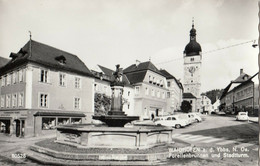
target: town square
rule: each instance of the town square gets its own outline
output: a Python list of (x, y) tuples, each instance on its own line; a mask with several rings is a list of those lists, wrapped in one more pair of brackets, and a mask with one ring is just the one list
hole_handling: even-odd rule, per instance
[(124, 0), (99, 0), (89, 1), (78, 0), (74, 2), (66, 0), (44, 1), (19, 0), (8, 1), (0, 0), (0, 21), (3, 25), (0, 36), (0, 165), (169, 165), (187, 165), (192, 166), (209, 165), (258, 165), (259, 150), (259, 89), (258, 70), (259, 2), (255, 0), (243, 1), (223, 0), (187, 0), (182, 1), (164, 0), (153, 1), (143, 0), (138, 1)]

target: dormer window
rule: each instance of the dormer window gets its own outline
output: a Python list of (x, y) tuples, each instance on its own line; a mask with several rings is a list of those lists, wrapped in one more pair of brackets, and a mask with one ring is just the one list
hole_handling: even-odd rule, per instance
[(66, 58), (62, 55), (55, 58), (55, 60), (56, 60), (61, 64), (63, 65), (66, 64)]

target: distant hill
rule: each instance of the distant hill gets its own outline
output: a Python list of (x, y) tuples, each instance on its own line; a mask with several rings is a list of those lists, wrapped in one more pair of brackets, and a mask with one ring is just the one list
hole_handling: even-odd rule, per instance
[(211, 104), (214, 104), (216, 101), (216, 97), (219, 98), (220, 98), (221, 95), (223, 91), (223, 89), (213, 89), (215, 90), (208, 91), (204, 94), (211, 100)]

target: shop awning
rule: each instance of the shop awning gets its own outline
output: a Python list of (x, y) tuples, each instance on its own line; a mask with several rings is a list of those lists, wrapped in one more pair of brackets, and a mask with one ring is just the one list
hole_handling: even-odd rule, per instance
[(70, 117), (85, 117), (85, 114), (81, 112), (76, 112), (60, 111), (39, 111), (35, 113), (34, 116), (58, 116), (65, 117), (63, 116)]

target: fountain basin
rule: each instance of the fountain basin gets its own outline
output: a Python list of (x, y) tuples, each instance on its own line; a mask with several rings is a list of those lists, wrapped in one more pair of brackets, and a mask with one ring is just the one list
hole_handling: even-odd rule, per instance
[(136, 126), (125, 128), (127, 127), (114, 127), (98, 126), (94, 127), (90, 125), (85, 126), (63, 126), (57, 127), (57, 133), (56, 142), (69, 145), (75, 146), (78, 148), (121, 148), (140, 149), (144, 149), (172, 142), (172, 128), (160, 126)]

